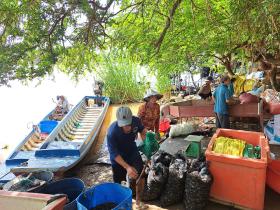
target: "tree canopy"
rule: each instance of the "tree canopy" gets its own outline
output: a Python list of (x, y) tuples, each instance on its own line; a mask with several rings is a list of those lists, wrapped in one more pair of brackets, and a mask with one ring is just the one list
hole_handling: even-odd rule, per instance
[(202, 63), (213, 64), (220, 62), (230, 74), (234, 74), (232, 67), (234, 61), (241, 59), (246, 61), (259, 62), (264, 69), (270, 69), (272, 73), (272, 83), (275, 88), (279, 88), (275, 78), (280, 60), (279, 42), (280, 38), (280, 3), (276, 0), (252, 0), (248, 1), (238, 0), (127, 0), (120, 1), (114, 0), (101, 1), (93, 0), (21, 0), (1, 0), (0, 5), (1, 10), (0, 23), (0, 83), (5, 84), (12, 79), (31, 79), (43, 76), (52, 72), (54, 65), (77, 78), (86, 72), (94, 70), (97, 63), (103, 61), (99, 57), (103, 50), (107, 51), (112, 47), (122, 50), (126, 50), (134, 61), (149, 66), (162, 80), (166, 80), (166, 76), (175, 72), (186, 71), (191, 64), (198, 61)]

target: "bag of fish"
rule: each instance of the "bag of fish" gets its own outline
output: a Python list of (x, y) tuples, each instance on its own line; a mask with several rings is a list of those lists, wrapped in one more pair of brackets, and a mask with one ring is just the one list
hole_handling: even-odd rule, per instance
[(170, 154), (161, 150), (159, 150), (154, 156), (153, 154), (152, 160), (152, 164), (158, 163), (162, 163), (165, 166), (169, 168), (171, 162), (174, 157)]
[(160, 149), (157, 153), (152, 156), (151, 165), (150, 169), (147, 170), (148, 177), (147, 178), (144, 189), (142, 197), (143, 200), (146, 201), (154, 200), (160, 197), (162, 191), (163, 191), (166, 184), (168, 178), (169, 168), (171, 162), (173, 158), (175, 157), (170, 154), (161, 150)]
[(168, 167), (165, 166), (161, 163), (156, 163), (152, 165), (152, 166), (149, 170), (147, 179), (145, 183), (144, 189), (142, 197), (143, 201), (148, 201), (155, 200), (160, 197), (161, 193), (163, 190), (168, 178)]
[(160, 205), (163, 207), (171, 205), (182, 201), (184, 195), (184, 191), (186, 170), (186, 164), (185, 160), (181, 158), (175, 157), (175, 158), (171, 163), (170, 167), (169, 168), (169, 173), (168, 180), (166, 184), (165, 189), (162, 194), (160, 198)]
[(186, 209), (191, 210), (200, 210), (204, 209), (207, 203), (209, 195), (212, 182), (212, 177), (208, 169), (208, 167), (204, 157), (203, 157), (199, 159), (192, 159), (194, 160), (189, 159), (185, 162), (187, 162), (187, 171), (185, 185), (185, 189), (184, 202)]

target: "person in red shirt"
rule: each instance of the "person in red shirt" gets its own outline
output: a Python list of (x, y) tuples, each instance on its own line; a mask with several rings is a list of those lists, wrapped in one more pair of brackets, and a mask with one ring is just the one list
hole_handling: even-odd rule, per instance
[(158, 103), (157, 104), (157, 100), (161, 99), (163, 96), (155, 91), (151, 90), (145, 95), (144, 100), (146, 102), (141, 105), (140, 106), (138, 112), (138, 116), (140, 119), (145, 128), (152, 131), (156, 133), (157, 139), (159, 139), (159, 129), (160, 111), (160, 107)]

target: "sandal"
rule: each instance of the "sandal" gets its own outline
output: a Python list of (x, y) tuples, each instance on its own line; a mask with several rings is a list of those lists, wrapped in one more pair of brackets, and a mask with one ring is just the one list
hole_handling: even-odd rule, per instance
[(141, 201), (139, 205), (136, 204), (136, 209), (140, 210), (144, 210), (149, 208), (150, 207), (146, 204), (142, 202)]

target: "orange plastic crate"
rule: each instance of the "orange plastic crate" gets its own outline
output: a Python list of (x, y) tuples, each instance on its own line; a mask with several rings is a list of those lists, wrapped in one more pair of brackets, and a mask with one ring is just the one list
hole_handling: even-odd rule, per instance
[[(268, 140), (264, 137), (263, 133), (239, 130), (223, 129), (218, 129), (212, 138), (205, 153), (207, 161), (209, 161), (209, 169), (213, 176), (213, 183), (211, 189), (210, 196), (215, 199), (237, 207), (259, 210), (263, 209), (264, 204), (267, 160), (269, 149)], [(212, 150), (215, 140), (219, 136), (234, 138), (244, 140), (248, 143), (252, 144), (255, 146), (259, 145), (261, 148), (261, 159), (253, 159), (220, 154), (214, 153)]]
[(267, 185), (275, 191), (279, 193), (280, 195), (280, 161), (278, 160), (271, 160), (271, 161), (268, 165), (267, 173), (267, 177), (266, 181)]

